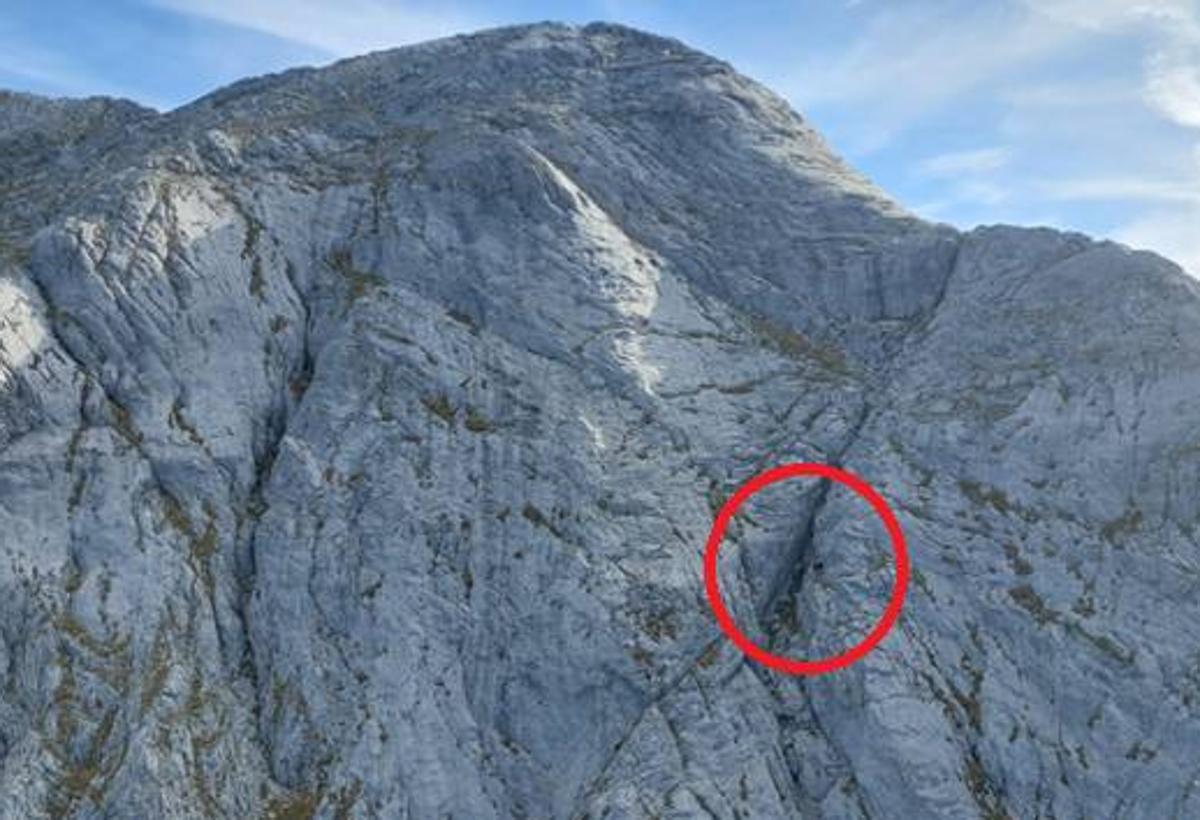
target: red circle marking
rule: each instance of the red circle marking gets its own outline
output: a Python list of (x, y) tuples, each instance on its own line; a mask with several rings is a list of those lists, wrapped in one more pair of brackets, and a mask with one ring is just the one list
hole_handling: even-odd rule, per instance
[[(885, 501), (867, 482), (846, 470), (818, 463), (787, 463), (758, 474), (740, 487), (718, 512), (708, 539), (704, 559), (704, 578), (707, 597), (722, 630), (747, 655), (772, 669), (794, 675), (819, 675), (847, 667), (862, 658), (876, 647), (894, 626), (901, 612), (910, 574), (909, 560), (904, 536), (896, 517)], [(793, 477), (819, 477), (847, 486), (868, 503), (882, 522), (890, 538), (896, 567), (890, 600), (882, 616), (871, 631), (861, 642), (840, 654), (812, 661), (796, 660), (771, 653), (751, 641), (737, 626), (722, 601), (717, 576), (717, 558), (728, 524), (741, 505), (754, 494), (774, 483)]]

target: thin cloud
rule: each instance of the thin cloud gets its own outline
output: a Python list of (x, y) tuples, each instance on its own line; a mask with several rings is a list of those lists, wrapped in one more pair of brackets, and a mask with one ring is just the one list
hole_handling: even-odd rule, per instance
[(318, 0), (149, 0), (155, 5), (177, 12), (263, 33), (318, 49), (334, 56), (346, 56), (433, 39), (481, 28), (484, 22), (462, 11), (443, 5), (432, 11), (409, 4), (383, 3), (376, 0), (344, 0), (338, 3), (329, 3)]
[(1007, 187), (988, 180), (969, 179), (951, 186), (939, 197), (919, 203), (912, 208), (913, 212), (924, 218), (936, 221), (945, 221), (967, 229), (979, 223), (975, 220), (963, 220), (962, 215), (969, 214), (976, 218), (986, 215), (987, 221), (996, 222), (1009, 222), (1014, 221), (1003, 206), (1012, 200), (1012, 193)]
[(1165, 203), (1170, 202), (1200, 204), (1200, 183), (1193, 181), (1180, 182), (1148, 180), (1134, 177), (1124, 178), (1105, 178), (1062, 180), (1044, 183), (1038, 186), (1040, 193), (1049, 199), (1084, 201), (1128, 201), (1135, 200)]
[(1160, 52), (1150, 58), (1147, 71), (1146, 95), (1148, 103), (1161, 115), (1177, 124), (1192, 128), (1200, 128), (1200, 59), (1190, 60)]
[(879, 150), (908, 128), (964, 96), (1011, 76), (1014, 65), (1025, 69), (1062, 55), (1089, 36), (1078, 28), (1033, 14), (1018, 6), (985, 4), (970, 6), (943, 4), (932, 6), (892, 5), (873, 14), (857, 41), (837, 54), (821, 54), (799, 69), (788, 86), (790, 97), (804, 108), (828, 107), (866, 113), (862, 133), (871, 135), (856, 148), (862, 154)]
[(1142, 90), (1139, 83), (1127, 81), (1098, 81), (1089, 79), (1085, 81), (1031, 81), (1003, 91), (999, 95), (1006, 104), (1021, 108), (1076, 109), (1092, 107), (1102, 107), (1133, 104), (1140, 100)]
[(927, 158), (917, 163), (914, 170), (918, 175), (933, 178), (958, 177), (963, 175), (978, 174), (999, 170), (1009, 163), (1011, 156), (1010, 150), (1003, 147), (991, 147), (981, 149), (944, 153)]
[(82, 97), (98, 95), (138, 100), (142, 104), (162, 108), (166, 106), (160, 100), (147, 100), (145, 95), (133, 89), (118, 87), (104, 81), (83, 65), (19, 41), (0, 29), (0, 73), (24, 80), (23, 87), (34, 89), (37, 93), (75, 97)]
[(1193, 276), (1200, 277), (1200, 233), (1195, 226), (1200, 225), (1200, 203), (1190, 208), (1154, 211), (1127, 224), (1114, 232), (1114, 238), (1130, 246), (1153, 250), (1176, 262)]
[[(1133, 214), (1103, 232), (1137, 247), (1150, 247), (1174, 259), (1195, 275), (1200, 273), (1200, 174), (1191, 161), (1193, 148), (1155, 122), (1200, 129), (1200, 0), (1016, 0), (1004, 7), (980, 5), (968, 10), (948, 4), (928, 7), (893, 6), (879, 13), (848, 54), (804, 75), (809, 92), (795, 95), (803, 103), (850, 113), (874, 140), (858, 147), (863, 155), (885, 147), (905, 130), (980, 94), (995, 96), (1015, 116), (1044, 120), (1049, 116), (1062, 125), (1053, 139), (1042, 128), (1010, 136), (1028, 168), (1016, 166), (1008, 150), (992, 148), (936, 154), (910, 167), (910, 177), (938, 185), (919, 212), (948, 219), (1006, 209), (1019, 201), (1025, 211), (1059, 201), (1087, 213), (1089, 203), (1120, 207)], [(1095, 55), (1106, 41), (1142, 50), (1143, 75), (1128, 80), (1090, 74), (1049, 81), (1042, 70), (1072, 54)], [(1092, 129), (1097, 119), (1120, 124), (1132, 142), (1156, 133), (1162, 150), (1143, 158), (1136, 152), (1123, 153), (1105, 172), (1104, 159), (1119, 142), (1119, 134), (1099, 141)], [(1087, 148), (1075, 161), (1063, 158), (1060, 173), (1073, 165), (1080, 175), (1045, 182), (1047, 152), (1063, 151), (1067, 143)], [(944, 26), (936, 26), (938, 13), (955, 10)], [(1182, 164), (1176, 177), (1171, 175), (1172, 157)], [(1076, 122), (1069, 112), (1090, 111)]]
[(1022, 0), (1023, 4), (1032, 12), (1065, 24), (1094, 31), (1109, 31), (1142, 22), (1190, 26), (1196, 17), (1196, 0)]
[[(1004, 4), (893, 4), (872, 13), (863, 31), (847, 49), (818, 55), (797, 69), (787, 86), (788, 95), (802, 108), (866, 111), (864, 132), (870, 135), (851, 153), (868, 154), (887, 146), (897, 135), (968, 94), (1001, 84), (1017, 70), (1029, 73), (1078, 49), (1095, 43), (1098, 36), (1137, 31), (1146, 36), (1149, 48), (1160, 54), (1170, 47), (1171, 61), (1158, 56), (1139, 93), (1142, 101), (1157, 111), (1190, 124), (1199, 104), (1190, 93), (1200, 77), (1200, 61), (1195, 50), (1179, 46), (1200, 44), (1200, 0), (1015, 0)], [(1041, 102), (1048, 105), (1122, 102), (1127, 90), (1080, 82), (1071, 90), (1042, 88)], [(1039, 102), (1036, 91), (1015, 102)]]
[(1141, 28), (1155, 45), (1146, 56), (1142, 100), (1149, 108), (1170, 121), (1191, 128), (1200, 128), (1200, 0), (1023, 0), (1031, 10), (1048, 18), (1094, 32), (1115, 32)]

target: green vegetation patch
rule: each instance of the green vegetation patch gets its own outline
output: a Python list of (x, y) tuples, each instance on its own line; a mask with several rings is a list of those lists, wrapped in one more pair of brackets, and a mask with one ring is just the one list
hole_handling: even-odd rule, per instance
[(429, 412), (436, 416), (449, 425), (453, 426), (455, 420), (456, 410), (445, 393), (440, 393), (422, 398), (422, 403)]
[(466, 417), (464, 425), (468, 431), (475, 433), (487, 433), (495, 430), (495, 425), (484, 415), (477, 409), (473, 407), (469, 407), (467, 411)]
[(1037, 592), (1028, 584), (1023, 584), (1010, 588), (1009, 596), (1032, 616), (1041, 626), (1058, 621), (1060, 616), (1057, 611), (1047, 606), (1045, 602)]

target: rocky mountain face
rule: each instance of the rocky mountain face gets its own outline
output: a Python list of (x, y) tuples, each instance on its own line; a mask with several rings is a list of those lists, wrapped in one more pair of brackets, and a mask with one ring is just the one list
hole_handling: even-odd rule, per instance
[[(918, 220), (844, 165), (784, 102), (720, 62), (671, 41), (616, 27), (543, 25), (486, 32), (240, 83), (166, 115), (116, 100), (0, 99), (0, 817), (363, 818), (1200, 817), (1200, 289), (1168, 261), (1076, 235), (998, 227), (964, 233)], [(789, 460), (839, 464), (870, 481), (895, 508), (909, 539), (914, 578), (900, 624), (875, 652), (850, 669), (817, 678), (789, 678), (748, 661), (719, 631), (703, 595), (700, 558), (715, 508), (757, 470)], [(881, 528), (848, 490), (795, 480), (757, 496), (736, 520), (722, 553), (722, 593), (743, 631), (796, 659), (835, 654), (863, 636), (883, 608), (894, 572)]]

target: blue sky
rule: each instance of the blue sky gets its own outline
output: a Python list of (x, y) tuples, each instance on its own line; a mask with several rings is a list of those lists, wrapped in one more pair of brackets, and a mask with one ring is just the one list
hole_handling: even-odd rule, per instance
[(0, 22), (0, 87), (57, 95), (109, 94), (128, 97), (161, 109), (169, 109), (241, 77), (490, 26), (547, 19), (620, 22), (676, 37), (714, 54), (774, 88), (819, 127), (841, 154), (920, 215), (966, 227), (981, 223), (1045, 224), (1080, 230), (1163, 252), (1200, 276), (1200, 0), (769, 0), (754, 3), (603, 0), (576, 3), (349, 0), (8, 0)]

